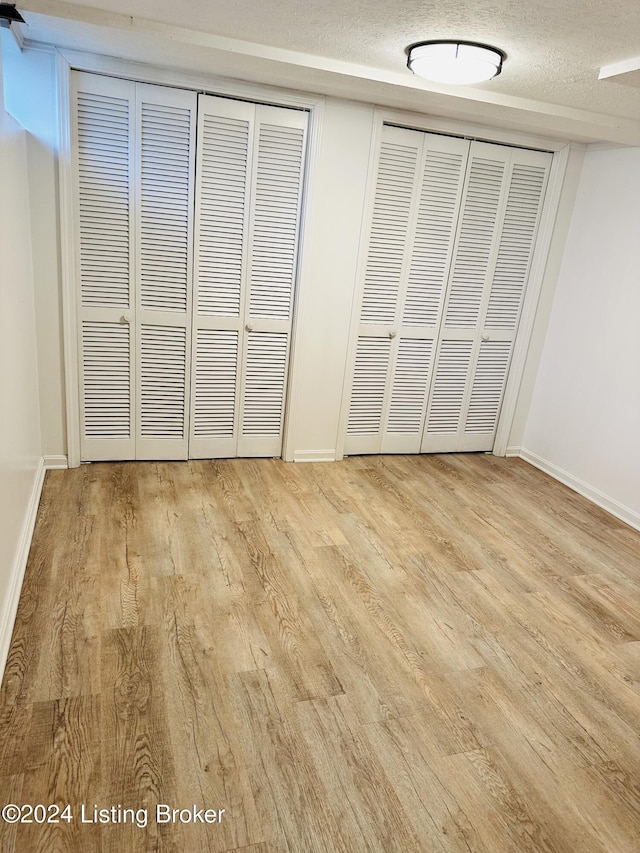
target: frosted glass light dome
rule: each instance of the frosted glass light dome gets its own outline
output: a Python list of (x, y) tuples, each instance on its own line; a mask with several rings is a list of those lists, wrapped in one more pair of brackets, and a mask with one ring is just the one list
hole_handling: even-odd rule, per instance
[(408, 66), (413, 73), (433, 82), (464, 85), (488, 81), (501, 72), (504, 55), (500, 50), (486, 45), (459, 41), (433, 41), (420, 43), (409, 47)]

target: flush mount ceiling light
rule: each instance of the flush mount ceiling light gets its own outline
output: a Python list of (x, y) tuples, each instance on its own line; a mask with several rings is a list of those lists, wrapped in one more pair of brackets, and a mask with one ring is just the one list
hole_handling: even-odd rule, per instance
[(414, 74), (433, 82), (456, 84), (469, 84), (487, 81), (500, 74), (505, 56), (503, 52), (493, 47), (484, 44), (455, 40), (436, 40), (417, 43), (409, 47), (407, 65)]

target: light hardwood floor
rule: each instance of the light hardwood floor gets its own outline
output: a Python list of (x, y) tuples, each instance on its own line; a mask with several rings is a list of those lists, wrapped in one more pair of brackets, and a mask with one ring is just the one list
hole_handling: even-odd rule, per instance
[[(0, 850), (37, 852), (240, 851), (246, 853), (332, 851), (520, 853), (638, 853), (640, 849), (640, 535), (523, 462), (484, 455), (352, 458), (340, 463), (292, 465), (270, 460), (97, 464), (47, 475), (0, 700), (0, 803), (71, 805), (72, 823), (0, 825)], [(225, 810), (220, 824), (156, 824), (156, 804)], [(148, 825), (80, 823), (80, 804), (92, 815), (94, 806), (148, 809)]]

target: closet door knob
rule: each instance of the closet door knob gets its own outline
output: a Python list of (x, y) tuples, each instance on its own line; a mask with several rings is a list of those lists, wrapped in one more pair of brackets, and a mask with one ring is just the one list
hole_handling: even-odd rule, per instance
[(130, 324), (130, 319), (127, 315), (122, 314), (119, 320), (119, 323), (124, 325), (129, 324)]
[(395, 330), (389, 330), (388, 334), (390, 339), (391, 339), (395, 338), (397, 333), (396, 332)]
[(254, 331), (254, 327), (253, 324), (247, 323), (245, 326), (245, 330), (248, 332), (250, 332)]
[(490, 335), (486, 333), (483, 333), (482, 336), (482, 341), (486, 341), (485, 342), (490, 340)]

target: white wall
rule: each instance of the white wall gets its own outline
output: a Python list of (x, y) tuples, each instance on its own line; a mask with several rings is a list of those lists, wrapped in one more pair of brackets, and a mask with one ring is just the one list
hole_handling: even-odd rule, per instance
[(640, 149), (588, 150), (584, 163), (549, 327), (524, 436), (524, 447), (532, 460), (633, 524), (640, 526)]
[(66, 454), (66, 427), (64, 397), (64, 372), (62, 343), (62, 323), (58, 218), (57, 131), (55, 56), (53, 49), (29, 49), (21, 52), (10, 35), (5, 32), (3, 42), (6, 96), (6, 108), (27, 131), (27, 155), (33, 242), (32, 260), (34, 273), (42, 441), (44, 455), (51, 456)]
[(572, 146), (569, 155), (556, 217), (543, 277), (542, 285), (536, 310), (535, 319), (529, 344), (508, 443), (507, 455), (518, 455), (522, 446), (540, 361), (544, 347), (556, 289), (565, 249), (567, 237), (572, 219), (584, 156), (584, 146)]
[[(374, 112), (373, 106), (332, 99), (327, 100), (319, 143), (318, 171), (309, 206), (296, 322), (295, 367), (290, 377), (289, 411), (297, 413), (287, 424), (289, 458), (334, 458), (359, 243)], [(36, 307), (42, 440), (44, 456), (66, 455), (66, 435), (56, 152), (57, 136), (55, 84), (55, 54), (30, 48), (21, 54), (11, 40), (6, 40), (8, 108), (30, 132), (27, 146), (34, 241), (33, 261), (36, 281)]]
[(308, 204), (295, 329), (293, 366), (287, 412), (292, 413), (285, 444), (289, 451), (287, 459), (306, 460), (335, 459), (343, 385), (360, 238), (374, 116), (374, 108), (366, 105), (329, 99), (325, 106), (316, 174)]
[[(318, 153), (317, 172), (308, 206), (296, 322), (295, 351), (290, 380), (287, 432), (285, 446), (288, 459), (333, 459), (336, 451), (343, 383), (374, 115), (374, 106), (327, 98)], [(10, 40), (4, 43), (9, 52), (7, 70), (11, 101), (8, 106), (30, 132), (27, 143), (32, 224), (41, 420), (43, 451), (47, 457), (66, 454), (66, 440), (56, 153), (55, 55), (50, 51), (29, 49), (21, 54)], [(570, 190), (563, 200), (518, 403), (510, 444), (521, 445), (542, 348), (572, 201)], [(580, 154), (572, 155), (566, 184), (576, 184), (580, 166)]]
[(4, 667), (30, 535), (30, 525), (33, 520), (41, 481), (42, 470), (33, 275), (31, 247), (26, 134), (5, 110), (2, 94), (2, 60), (0, 54), (0, 184), (2, 201), (0, 205), (0, 532), (0, 673)]

